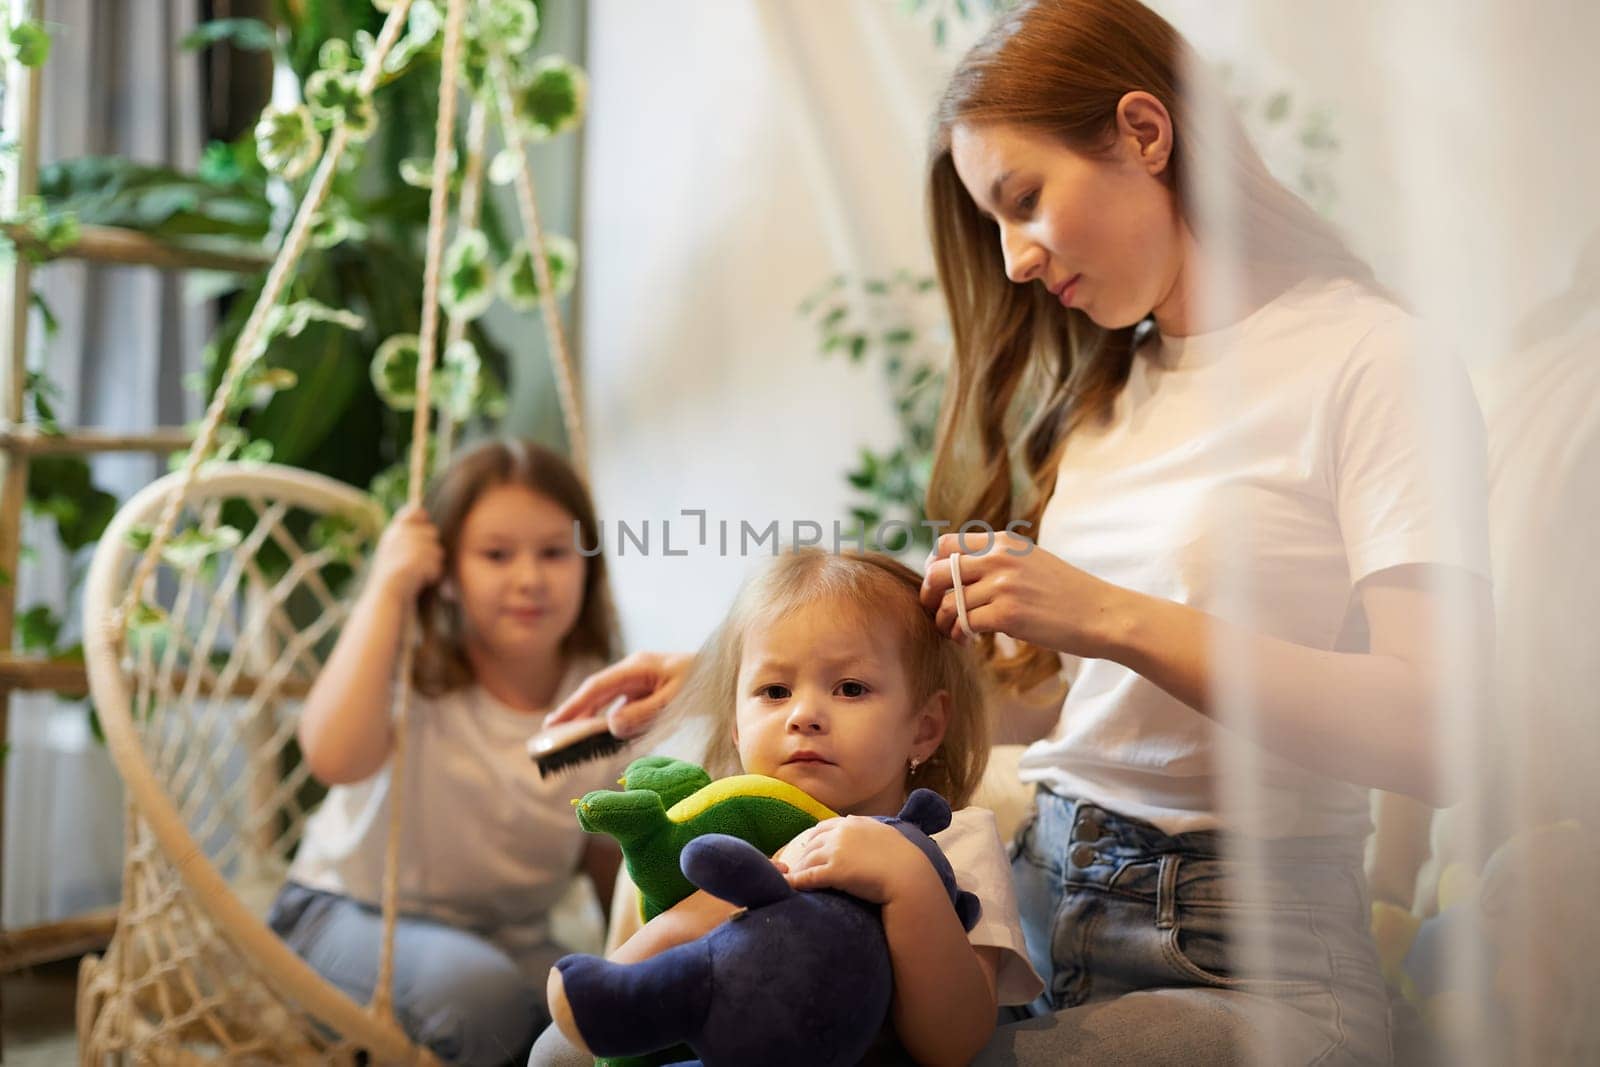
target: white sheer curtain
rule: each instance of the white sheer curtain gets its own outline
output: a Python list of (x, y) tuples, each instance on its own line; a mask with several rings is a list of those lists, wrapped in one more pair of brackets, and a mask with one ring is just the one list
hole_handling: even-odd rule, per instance
[[(1600, 6), (1569, 0), (1529, 8), (1500, 0), (1282, 4), (1276, 0), (1153, 0), (1209, 61), (1228, 64), (1269, 167), (1296, 188), (1306, 168), (1321, 169), (1327, 209), (1358, 250), (1425, 321), (1428, 343), (1456, 354), (1472, 371), (1488, 427), (1491, 549), (1499, 632), (1492, 693), (1462, 691), (1463, 672), (1445, 670), (1439, 759), (1468, 799), (1434, 825), (1434, 868), (1458, 862), (1481, 892), (1446, 957), (1475, 980), (1522, 990), (1499, 1009), (1439, 1017), (1450, 1062), (1590, 1062), (1600, 1046), (1600, 925), (1583, 905), (1600, 870), (1600, 658), (1594, 651), (1600, 616), (1600, 369), (1600, 132), (1593, 121)], [(590, 27), (594, 84), (584, 194), (586, 374), (600, 511), (610, 519), (674, 520), (675, 547), (694, 526), (678, 509), (707, 508), (710, 520), (829, 519), (845, 511), (843, 475), (860, 443), (882, 444), (893, 433), (885, 395), (871, 370), (818, 359), (812, 330), (792, 309), (813, 284), (838, 271), (870, 273), (929, 263), (922, 218), (921, 145), (934, 96), (961, 43), (940, 54), (927, 30), (890, 1), (713, 0), (661, 7), (593, 0)], [(746, 562), (692, 544), (688, 558), (663, 559), (658, 530), (650, 557), (612, 554), (618, 599), (631, 647), (692, 649), (720, 616)], [(1470, 427), (1441, 425), (1440, 486), (1452, 484)], [(1441, 663), (1471, 653), (1448, 617)], [(1292, 120), (1267, 130), (1261, 117), (1280, 93)]]
[[(53, 35), (52, 53), (43, 73), (41, 161), (104, 153), (192, 168), (201, 152), (202, 108), (197, 60), (176, 45), (198, 20), (197, 0), (46, 0), (44, 14)], [(35, 319), (29, 365), (44, 370), (64, 391), (58, 415), (65, 424), (131, 431), (182, 423), (199, 414), (180, 386), (184, 373), (198, 368), (209, 314), (184, 299), (182, 277), (134, 267), (93, 267), (63, 261), (37, 270), (34, 283), (60, 322), (60, 333), (47, 343)], [(11, 927), (46, 921), (114, 902), (120, 892), (121, 786), (107, 753), (92, 736), (84, 704), (61, 702), (52, 694), (11, 694), (5, 812), (4, 925)], [(62, 558), (52, 526), (29, 519), (23, 539), (39, 553), (19, 569), (18, 605), (48, 602), (68, 620), (67, 633), (79, 633), (73, 561)], [(92, 464), (96, 484), (124, 499), (165, 469), (165, 457), (128, 454), (97, 457)], [(86, 567), (88, 549), (75, 564)]]

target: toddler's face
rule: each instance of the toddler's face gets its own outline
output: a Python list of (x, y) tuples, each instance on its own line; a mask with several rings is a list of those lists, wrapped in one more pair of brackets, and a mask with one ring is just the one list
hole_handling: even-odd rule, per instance
[(462, 525), (454, 568), (466, 638), (494, 656), (526, 657), (553, 654), (574, 624), (582, 607), (587, 562), (576, 550), (572, 516), (557, 503), (520, 485), (508, 484), (486, 490), (473, 505)]
[(884, 627), (862, 626), (854, 609), (831, 603), (816, 603), (798, 612), (754, 626), (746, 635), (737, 685), (735, 739), (745, 772), (772, 776), (800, 788), (840, 814), (893, 815), (903, 806), (908, 758), (925, 759), (936, 750), (944, 733), (944, 704), (937, 696), (921, 709), (913, 707), (911, 689), (895, 635)]

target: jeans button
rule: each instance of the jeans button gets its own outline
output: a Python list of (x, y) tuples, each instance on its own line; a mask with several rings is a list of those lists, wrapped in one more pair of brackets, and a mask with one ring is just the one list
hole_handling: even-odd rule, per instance
[(1072, 849), (1069, 856), (1070, 861), (1075, 867), (1086, 868), (1092, 864), (1096, 858), (1095, 851), (1089, 846), (1085, 844), (1079, 844)]
[(1097, 840), (1103, 835), (1104, 829), (1102, 822), (1096, 814), (1088, 813), (1079, 822), (1077, 838), (1081, 840)]

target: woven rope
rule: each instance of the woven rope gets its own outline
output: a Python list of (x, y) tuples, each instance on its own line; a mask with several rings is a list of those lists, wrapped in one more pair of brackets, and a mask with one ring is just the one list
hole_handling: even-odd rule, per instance
[[(450, 171), (454, 137), (460, 46), (468, 0), (450, 0), (446, 15), (427, 238), (419, 347), (419, 366), (411, 445), (408, 502), (420, 505), (426, 476), (426, 445), (431, 407), (431, 390), (439, 321), (438, 293), (449, 204)], [(417, 625), (413, 609), (408, 609), (399, 665), (393, 748), (391, 758), (391, 805), (385, 852), (382, 894), (382, 935), (377, 982), (371, 1007), (375, 1014), (390, 1015), (392, 1004), (394, 938), (398, 914), (399, 846), (404, 811), (403, 792), (407, 726)]]
[[(231, 1062), (352, 1062), (357, 1048), (369, 1048), (384, 1062), (424, 1059), (392, 1021), (350, 1025), (346, 996), (322, 980), (285, 984), (285, 963), (306, 967), (259, 922), (286, 871), (312, 808), (305, 762), (292, 760), (297, 703), (320, 671), (320, 655), (348, 614), (347, 589), (360, 580), (345, 563), (357, 546), (302, 541), (320, 516), (346, 515), (365, 546), (381, 531), (382, 515), (359, 491), (291, 468), (209, 467), (180, 517), (183, 527), (214, 535), (225, 523), (242, 533), (236, 543), (199, 559), (162, 560), (152, 582), (168, 611), (159, 633), (133, 632), (123, 641), (105, 625), (95, 627), (85, 649), (109, 744), (129, 787), (123, 890), (116, 935), (103, 961), (87, 960), (80, 975), (80, 1048), (87, 1063), (117, 1053), (136, 1063), (182, 1063), (219, 1058)], [(137, 555), (125, 542), (128, 528), (162, 509), (179, 475), (174, 475), (124, 505), (95, 555), (86, 589), (86, 610), (106, 620)], [(154, 828), (164, 806), (183, 828), (180, 844)], [(131, 744), (140, 767), (129, 767)]]
[(582, 425), (574, 371), (544, 250), (544, 239), (531, 171), (527, 159), (524, 141), (516, 123), (510, 85), (503, 58), (497, 53), (491, 56), (490, 68), (499, 109), (499, 124), (505, 147), (514, 153), (518, 164), (515, 183), (519, 208), (526, 232), (536, 277), (540, 288), (541, 304), (573, 465), (584, 482), (588, 483), (587, 447)]

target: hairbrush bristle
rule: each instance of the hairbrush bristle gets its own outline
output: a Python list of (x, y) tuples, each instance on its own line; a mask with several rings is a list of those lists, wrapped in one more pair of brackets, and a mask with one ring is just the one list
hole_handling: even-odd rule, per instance
[(608, 757), (620, 751), (626, 742), (609, 732), (605, 718), (590, 718), (559, 724), (541, 732), (528, 741), (528, 751), (538, 767), (541, 777), (546, 777), (576, 765)]
[(598, 734), (562, 749), (555, 750), (534, 759), (542, 779), (579, 765), (608, 757), (620, 751), (628, 743), (607, 732)]

